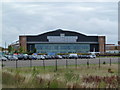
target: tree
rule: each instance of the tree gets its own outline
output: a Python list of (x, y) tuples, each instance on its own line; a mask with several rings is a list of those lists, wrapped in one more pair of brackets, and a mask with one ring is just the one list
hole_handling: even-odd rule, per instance
[(8, 51), (9, 53), (13, 53), (13, 48), (10, 44), (10, 46), (8, 46)]
[(23, 48), (21, 46), (19, 49), (19, 53), (23, 53)]
[(16, 51), (15, 49), (14, 53), (18, 53), (17, 49)]
[(33, 53), (36, 53), (37, 52), (36, 48), (34, 48)]

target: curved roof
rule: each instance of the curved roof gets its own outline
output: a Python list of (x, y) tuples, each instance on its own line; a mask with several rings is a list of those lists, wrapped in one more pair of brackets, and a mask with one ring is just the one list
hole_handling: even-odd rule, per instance
[(69, 36), (74, 35), (72, 36), (77, 35), (79, 35), (86, 36), (86, 35), (73, 31), (64, 30), (60, 29), (56, 29), (58, 30), (51, 31), (41, 34), (38, 35), (38, 36), (47, 34), (48, 35), (54, 36), (52, 35), (59, 36), (61, 34), (59, 33), (64, 33), (66, 35), (64, 36)]
[(39, 42), (37, 41), (42, 42), (48, 42), (47, 36), (61, 36), (59, 35), (64, 34), (66, 36), (77, 36), (78, 37), (77, 42), (98, 42), (98, 36), (87, 36), (83, 34), (73, 31), (70, 31), (59, 29), (52, 31), (37, 35), (33, 36), (27, 36), (27, 41), (32, 42), (32, 41), (35, 42)]

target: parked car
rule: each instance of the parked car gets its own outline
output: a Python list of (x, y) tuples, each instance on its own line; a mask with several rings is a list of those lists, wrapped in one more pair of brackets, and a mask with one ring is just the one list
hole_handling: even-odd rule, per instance
[(78, 55), (78, 58), (83, 59), (85, 59), (96, 58), (96, 55)]
[(61, 55), (57, 55), (56, 54), (55, 59), (62, 59), (62, 56)]
[(52, 54), (51, 59), (55, 59), (55, 56), (53, 55)]
[(42, 55), (37, 55), (37, 59), (40, 60), (42, 59), (43, 60), (46, 58)]
[(10, 55), (5, 55), (3, 56), (7, 58), (9, 56)]
[(36, 60), (37, 58), (37, 56), (35, 55), (29, 55), (28, 58), (30, 60)]
[(27, 54), (23, 54), (23, 59), (26, 60), (28, 59), (28, 55)]
[(69, 59), (77, 59), (78, 57), (78, 55), (76, 54), (69, 54)]
[(90, 58), (96, 58), (96, 55), (90, 55)]
[(8, 59), (6, 57), (2, 56), (0, 56), (0, 60), (7, 61)]
[(78, 58), (82, 59), (86, 59), (91, 57), (88, 55), (78, 55)]
[(18, 60), (18, 57), (14, 55), (8, 55), (7, 59), (10, 60)]
[(52, 59), (52, 56), (48, 55), (45, 55), (45, 59)]
[(62, 55), (62, 58), (65, 59), (69, 59), (69, 55)]
[(82, 55), (78, 55), (78, 58), (82, 59)]
[(23, 60), (24, 58), (24, 56), (20, 54), (19, 53), (18, 58), (19, 60)]
[(27, 60), (28, 59), (28, 55), (26, 54), (20, 54), (17, 56), (19, 60)]

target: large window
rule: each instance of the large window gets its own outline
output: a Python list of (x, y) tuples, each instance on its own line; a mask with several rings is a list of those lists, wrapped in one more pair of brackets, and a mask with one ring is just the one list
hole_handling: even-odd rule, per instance
[(38, 53), (44, 53), (42, 52), (47, 53), (86, 53), (90, 51), (90, 45), (88, 44), (35, 44), (35, 48), (36, 48)]

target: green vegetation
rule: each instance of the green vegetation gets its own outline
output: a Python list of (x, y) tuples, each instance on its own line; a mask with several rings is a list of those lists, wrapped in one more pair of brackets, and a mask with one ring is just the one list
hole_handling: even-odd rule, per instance
[(11, 45), (9, 46), (8, 47), (8, 53), (13, 53), (14, 49)]
[[(117, 88), (118, 82), (118, 64), (112, 64), (111, 66), (108, 64), (102, 64), (100, 68), (99, 67), (98, 65), (90, 65), (89, 68), (85, 65), (78, 65), (77, 69), (74, 65), (72, 65), (67, 67), (67, 68), (64, 66), (58, 66), (58, 71), (55, 71), (55, 67), (53, 66), (46, 66), (45, 71), (44, 68), (41, 66), (30, 67), (14, 68), (4, 68), (2, 71), (2, 80), (3, 88), (39, 88), (109, 88)], [(110, 69), (112, 72), (112, 73), (107, 71)]]

